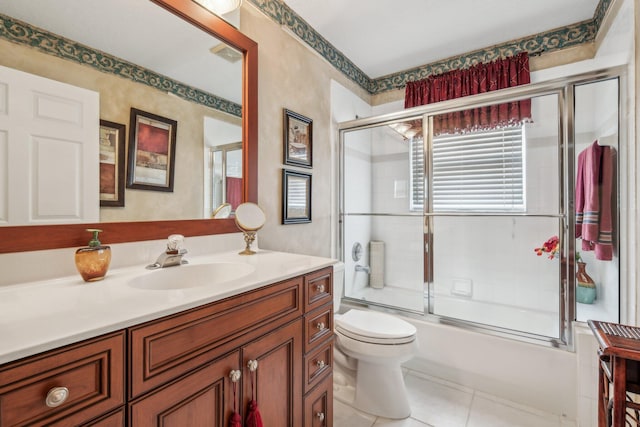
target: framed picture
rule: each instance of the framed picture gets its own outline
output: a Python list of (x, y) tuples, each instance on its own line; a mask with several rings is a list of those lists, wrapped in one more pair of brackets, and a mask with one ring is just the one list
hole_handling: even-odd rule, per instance
[(283, 186), (283, 203), (282, 224), (307, 223), (311, 222), (311, 174), (283, 169), (283, 174), (282, 178)]
[(312, 120), (289, 110), (284, 109), (284, 163), (288, 165), (300, 166), (312, 168)]
[(100, 142), (99, 159), (100, 181), (100, 206), (122, 207), (125, 206), (125, 196), (124, 192), (125, 174), (125, 125), (104, 120), (100, 120), (99, 134)]
[(128, 154), (127, 188), (173, 192), (175, 161), (177, 121), (133, 108), (131, 108), (130, 131)]

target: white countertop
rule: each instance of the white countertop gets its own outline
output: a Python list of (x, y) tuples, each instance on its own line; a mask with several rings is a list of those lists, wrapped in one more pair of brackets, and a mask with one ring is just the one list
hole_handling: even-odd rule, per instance
[[(261, 250), (257, 254), (248, 256), (237, 255), (237, 251), (188, 258), (189, 265), (157, 270), (146, 270), (144, 265), (110, 270), (104, 280), (91, 283), (84, 282), (79, 275), (0, 287), (0, 364), (45, 351), (175, 313), (316, 270), (335, 264), (335, 259)], [(248, 264), (255, 269), (249, 274), (237, 279), (210, 285), (179, 289), (163, 290), (139, 289), (128, 285), (131, 280), (140, 276), (202, 264), (216, 262), (234, 262)]]

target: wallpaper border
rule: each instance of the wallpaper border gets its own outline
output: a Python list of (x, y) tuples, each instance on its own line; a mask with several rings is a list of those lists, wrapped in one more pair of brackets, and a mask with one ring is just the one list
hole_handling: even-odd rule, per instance
[(153, 71), (111, 55), (7, 16), (0, 13), (0, 38), (5, 39), (11, 42), (32, 47), (43, 53), (88, 66), (105, 73), (111, 74), (173, 94), (183, 99), (238, 117), (242, 117), (242, 108), (239, 104), (185, 84)]
[(373, 95), (405, 87), (407, 81), (421, 79), (431, 75), (469, 66), (481, 62), (488, 62), (503, 56), (510, 56), (526, 50), (531, 55), (538, 55), (594, 41), (603, 20), (613, 0), (600, 0), (597, 6), (592, 19), (573, 24), (568, 26), (544, 32), (455, 56), (439, 61), (373, 79), (368, 76), (342, 53), (323, 37), (310, 25), (281, 0), (248, 0), (264, 14), (280, 25), (290, 30), (348, 78)]

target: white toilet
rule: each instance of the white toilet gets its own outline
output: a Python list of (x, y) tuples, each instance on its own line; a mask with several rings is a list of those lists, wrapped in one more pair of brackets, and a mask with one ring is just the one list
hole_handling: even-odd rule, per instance
[(336, 393), (335, 388), (349, 386), (354, 387), (354, 393), (347, 403), (364, 412), (392, 419), (401, 419), (410, 416), (411, 411), (400, 365), (414, 357), (417, 350), (416, 329), (413, 325), (390, 314), (366, 310), (351, 309), (342, 314), (338, 314), (344, 285), (344, 264), (340, 263), (334, 267), (334, 305), (335, 317), (334, 322), (336, 338), (334, 361), (335, 384), (334, 393), (340, 401), (340, 393)]

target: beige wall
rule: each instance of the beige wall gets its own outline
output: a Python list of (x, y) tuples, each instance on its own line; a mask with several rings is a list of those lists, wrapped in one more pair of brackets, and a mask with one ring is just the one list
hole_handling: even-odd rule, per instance
[[(369, 95), (339, 72), (317, 54), (245, 1), (241, 17), (241, 31), (258, 43), (259, 59), (259, 203), (267, 214), (267, 224), (258, 234), (261, 247), (276, 250), (322, 256), (331, 256), (332, 211), (335, 195), (332, 188), (332, 146), (334, 138), (332, 134), (330, 94), (330, 83), (333, 78), (370, 103)], [(282, 200), (281, 177), (283, 166), (283, 107), (313, 119), (313, 169), (286, 167), (312, 174), (312, 222), (307, 224), (282, 225)]]
[(176, 97), (130, 80), (97, 71), (89, 67), (41, 53), (31, 48), (9, 42), (5, 40), (0, 40), (0, 64), (9, 67), (88, 89), (100, 92), (100, 119), (125, 124), (128, 135), (131, 107), (178, 121), (174, 186), (174, 192), (165, 192), (125, 189), (125, 208), (109, 207), (100, 209), (100, 221), (118, 221), (202, 218), (204, 198), (203, 119), (205, 115), (231, 123), (240, 124), (240, 119), (200, 105), (182, 100)]

